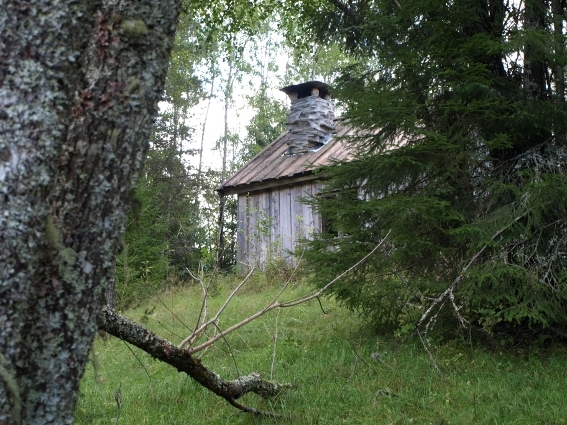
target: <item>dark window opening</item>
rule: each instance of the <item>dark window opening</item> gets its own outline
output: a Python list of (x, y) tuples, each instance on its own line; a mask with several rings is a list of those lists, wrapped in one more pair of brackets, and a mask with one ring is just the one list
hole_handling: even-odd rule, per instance
[(326, 233), (334, 237), (338, 237), (339, 233), (337, 229), (333, 226), (333, 220), (327, 217), (322, 217), (321, 221), (322, 225), (322, 229), (321, 229), (323, 233)]

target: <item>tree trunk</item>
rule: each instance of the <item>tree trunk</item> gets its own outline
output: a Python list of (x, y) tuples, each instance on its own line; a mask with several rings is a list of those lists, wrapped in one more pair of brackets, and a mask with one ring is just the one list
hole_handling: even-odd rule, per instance
[[(525, 47), (524, 54), (525, 67), (526, 71), (525, 81), (526, 89), (536, 98), (544, 99), (548, 96), (546, 82), (546, 64), (542, 57), (542, 48), (535, 43), (531, 42), (527, 42)], [(539, 31), (545, 29), (547, 7), (546, 0), (527, 0), (525, 4), (524, 23), (525, 28), (530, 30)]]
[(0, 415), (0, 423), (53, 424), (71, 423), (79, 385), (97, 327), (96, 320), (104, 301), (105, 290), (114, 270), (114, 259), (132, 193), (146, 152), (153, 119), (162, 91), (181, 0), (100, 1), (52, 2), (0, 0), (0, 211)]
[[(565, 0), (552, 0), (552, 7), (554, 30), (555, 45), (556, 53), (559, 57), (564, 57), (565, 49), (564, 21), (565, 19)], [(553, 69), (556, 94), (556, 104), (559, 111), (563, 112), (565, 108), (565, 77), (563, 65), (556, 59)], [(555, 131), (557, 143), (563, 147), (566, 143), (566, 128), (564, 117), (559, 117), (555, 122)]]
[(203, 166), (203, 160), (204, 146), (206, 126), (209, 114), (211, 102), (212, 101), (214, 88), (215, 77), (214, 74), (210, 84), (210, 90), (209, 95), (207, 101), (207, 105), (204, 116), (201, 129), (201, 137), (199, 153), (199, 159), (197, 171), (197, 175), (196, 179), (197, 185), (195, 192), (195, 205), (197, 205), (200, 212), (200, 202), (199, 198), (203, 184), (203, 178), (202, 174)]
[[(233, 52), (228, 59), (229, 74), (228, 75), (224, 95), (224, 134), (221, 140), (222, 160), (221, 179), (221, 183), (225, 182), (227, 175), (227, 164), (228, 142), (229, 137), (228, 114), (230, 104), (232, 101), (234, 74), (234, 66), (235, 68)], [(224, 266), (224, 250), (225, 246), (224, 235), (224, 217), (226, 201), (224, 197), (220, 197), (219, 206), (218, 229), (216, 263), (217, 269), (222, 269)]]

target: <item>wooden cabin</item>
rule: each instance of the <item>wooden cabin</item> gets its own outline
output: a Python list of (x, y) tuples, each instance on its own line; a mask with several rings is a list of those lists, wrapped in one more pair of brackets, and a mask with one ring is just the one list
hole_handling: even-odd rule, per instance
[(351, 156), (345, 143), (341, 138), (350, 134), (352, 130), (335, 119), (327, 85), (316, 80), (305, 83), (286, 87), (282, 89), (291, 98), (291, 109), (288, 119), (288, 130), (247, 163), (217, 189), (221, 196), (237, 194), (238, 200), (237, 260), (239, 264), (262, 267), (266, 260), (283, 258), (290, 266), (297, 262), (293, 255), (298, 240), (309, 238), (316, 232), (323, 230), (324, 220), (301, 200), (318, 194), (324, 183), (321, 174), (313, 173), (316, 168), (329, 164), (334, 160), (348, 160)]

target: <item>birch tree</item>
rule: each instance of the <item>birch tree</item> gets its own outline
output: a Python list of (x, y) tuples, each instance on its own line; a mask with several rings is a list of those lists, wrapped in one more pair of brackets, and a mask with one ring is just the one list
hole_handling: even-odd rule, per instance
[(101, 1), (51, 2), (2, 0), (0, 20), (0, 329), (0, 423), (53, 424), (71, 423), (80, 380), (97, 327), (96, 320), (104, 301), (104, 289), (114, 273), (114, 259), (132, 194), (147, 147), (158, 101), (162, 95), (170, 50), (180, 7), (181, 0)]

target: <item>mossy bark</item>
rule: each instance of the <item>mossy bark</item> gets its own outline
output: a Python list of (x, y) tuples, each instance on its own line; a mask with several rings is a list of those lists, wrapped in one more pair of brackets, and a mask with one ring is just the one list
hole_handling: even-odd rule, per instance
[(0, 0), (0, 197), (0, 423), (53, 424), (71, 423), (79, 385), (97, 327), (96, 320), (104, 301), (105, 288), (114, 271), (114, 259), (129, 203), (148, 144), (152, 123), (163, 88), (168, 61), (181, 1), (172, 0), (44, 2), (34, 1), (27, 2)]

